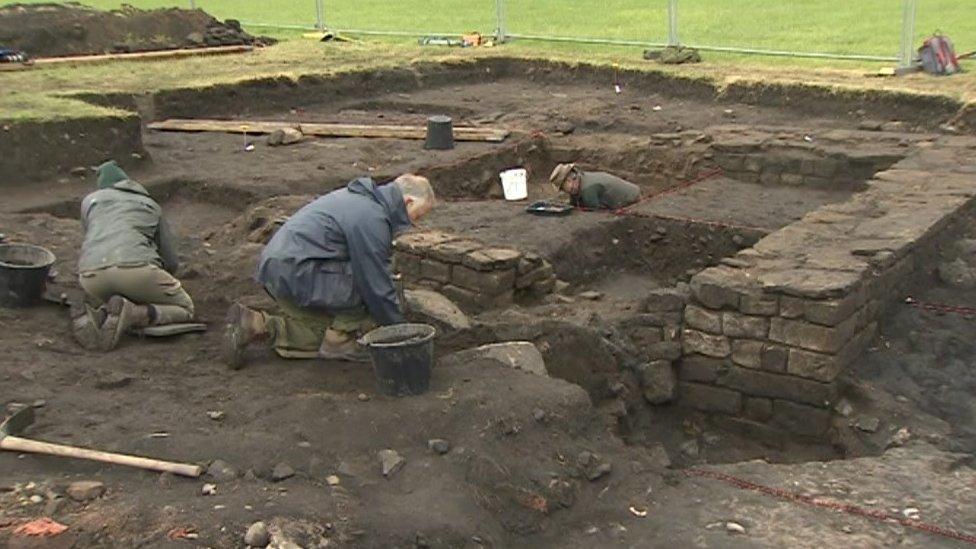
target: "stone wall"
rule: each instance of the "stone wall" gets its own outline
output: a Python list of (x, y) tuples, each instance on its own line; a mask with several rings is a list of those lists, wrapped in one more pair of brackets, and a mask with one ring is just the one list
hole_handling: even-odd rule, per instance
[[(730, 178), (767, 185), (798, 185), (838, 189), (849, 188), (862, 189), (866, 180), (882, 169), (886, 169), (903, 157), (905, 153), (901, 139), (893, 140), (890, 136), (903, 134), (884, 134), (877, 132), (857, 132), (846, 130), (833, 130), (817, 136), (795, 134), (779, 129), (748, 128), (736, 126), (711, 127), (713, 160)], [(919, 139), (911, 136), (905, 140)]]
[(556, 278), (551, 264), (538, 256), (513, 249), (488, 245), (476, 240), (440, 232), (418, 232), (399, 237), (394, 246), (394, 268), (404, 276), (408, 285), (423, 287), (439, 291), (468, 313), (509, 306), (521, 297), (540, 296), (553, 292), (556, 285)]
[(910, 156), (868, 182), (867, 189), (847, 202), (825, 206), (759, 241), (755, 246), (691, 278), (691, 299), (684, 311), (682, 335), (683, 355), (678, 371), (680, 400), (703, 411), (734, 417), (735, 422), (762, 427), (773, 426), (804, 435), (821, 436), (829, 430), (837, 390), (836, 379), (863, 353), (877, 333), (878, 323), (890, 305), (904, 301), (913, 278), (931, 267), (928, 258), (936, 253), (938, 242), (949, 235), (958, 217), (971, 212), (976, 192), (976, 140), (941, 137), (937, 142), (915, 148)]

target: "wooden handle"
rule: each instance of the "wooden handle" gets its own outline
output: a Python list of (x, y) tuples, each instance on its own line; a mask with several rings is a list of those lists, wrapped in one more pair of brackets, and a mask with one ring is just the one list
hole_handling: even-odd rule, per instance
[(0, 439), (0, 449), (5, 450), (68, 457), (134, 467), (142, 469), (166, 472), (189, 477), (199, 477), (202, 473), (202, 467), (193, 465), (163, 461), (149, 458), (100, 451), (32, 440), (11, 436)]

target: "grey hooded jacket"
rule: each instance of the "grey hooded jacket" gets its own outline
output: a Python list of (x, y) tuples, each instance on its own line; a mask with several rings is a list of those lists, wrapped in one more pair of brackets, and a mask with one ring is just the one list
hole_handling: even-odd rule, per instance
[(272, 296), (288, 300), (302, 308), (317, 309), (332, 314), (355, 310), (365, 306), (373, 319), (384, 326), (404, 322), (390, 270), (393, 237), (411, 227), (401, 192), (397, 186), (391, 184), (379, 186), (370, 178), (364, 177), (352, 181), (344, 188), (328, 193), (300, 209), (278, 230), (263, 251), (256, 277)]
[(87, 195), (81, 204), (81, 219), (86, 232), (79, 260), (79, 272), (93, 271), (110, 267), (130, 267), (146, 265), (157, 265), (172, 273), (178, 268), (179, 263), (173, 235), (162, 215), (162, 209), (149, 195), (145, 188), (133, 181), (125, 179)]

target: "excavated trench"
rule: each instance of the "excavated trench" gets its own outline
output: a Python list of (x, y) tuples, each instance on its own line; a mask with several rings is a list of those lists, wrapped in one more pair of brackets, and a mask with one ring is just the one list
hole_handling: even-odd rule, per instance
[[(594, 117), (577, 122), (582, 133), (554, 139), (542, 132), (516, 134), (503, 146), (461, 148), (446, 159), (430, 155), (409, 167), (432, 180), (441, 202), (422, 227), (538, 255), (550, 263), (556, 276), (569, 285), (565, 301), (546, 292), (482, 314), (484, 321), (473, 333), (447, 341), (446, 352), (468, 344), (517, 339), (531, 339), (543, 350), (551, 375), (582, 386), (616, 432), (631, 444), (664, 445), (675, 463), (725, 462), (759, 458), (786, 462), (847, 457), (846, 448), (831, 441), (739, 431), (681, 405), (649, 403), (638, 371), (645, 347), (661, 346), (678, 335), (646, 324), (648, 294), (662, 289), (679, 288), (702, 269), (730, 261), (738, 252), (823, 205), (845, 201), (864, 188), (867, 179), (904, 157), (903, 143), (846, 149), (844, 135), (824, 136), (822, 143), (779, 127), (710, 127), (700, 132), (670, 125), (666, 133), (658, 123), (622, 121), (611, 127)], [(342, 185), (351, 173), (365, 168), (379, 181), (395, 178), (413, 148), (399, 143), (385, 151), (365, 143), (316, 142), (301, 146), (336, 153), (346, 167), (335, 169), (311, 153), (287, 152), (289, 162), (307, 171), (282, 185), (265, 174), (249, 174), (251, 156), (229, 157), (243, 163), (240, 182), (184, 166), (180, 175), (149, 182), (150, 190), (181, 229), (192, 259), (216, 264), (196, 270), (215, 278), (201, 301), (214, 305), (213, 317), (219, 317), (222, 305), (240, 297), (226, 292), (257, 292), (250, 280), (254, 260), (276, 223), (317, 194)], [(554, 198), (546, 178), (556, 163), (577, 162), (585, 169), (607, 170), (639, 184), (645, 200), (621, 213), (577, 211), (564, 218), (539, 218), (525, 213), (526, 202), (504, 202), (498, 174), (507, 168), (522, 167), (529, 173), (529, 201)], [(290, 116), (313, 117), (317, 108), (351, 122), (413, 123), (422, 113), (445, 112), (460, 120), (507, 119), (474, 103), (450, 103), (406, 78), (389, 86), (388, 94), (326, 108), (301, 94)], [(146, 147), (161, 162), (193, 161), (238, 143), (237, 136), (150, 136)], [(203, 94), (184, 103), (178, 94), (160, 94), (144, 114), (151, 116), (205, 116), (218, 101)], [(273, 114), (284, 89), (275, 84), (263, 95), (259, 92), (242, 112)], [(77, 199), (31, 210), (75, 218)], [(219, 89), (233, 100), (217, 112), (226, 115), (242, 94)], [(594, 302), (579, 297), (587, 290), (602, 296)], [(377, 155), (390, 157), (386, 166), (372, 161)], [(680, 345), (672, 361), (680, 362)], [(547, 71), (542, 80), (557, 79)]]

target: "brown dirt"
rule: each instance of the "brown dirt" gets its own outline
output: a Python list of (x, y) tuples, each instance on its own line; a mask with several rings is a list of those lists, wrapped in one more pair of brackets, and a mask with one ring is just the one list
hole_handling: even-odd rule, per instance
[(143, 10), (127, 5), (119, 10), (103, 11), (70, 2), (63, 4), (11, 4), (0, 7), (0, 44), (26, 52), (32, 57), (43, 57), (162, 50), (189, 47), (253, 44), (257, 42), (265, 43), (267, 39), (258, 39), (240, 30), (239, 25), (222, 23), (201, 10), (166, 9)]
[[(650, 288), (674, 283), (825, 203), (846, 199), (850, 192), (762, 186), (718, 176), (645, 202), (629, 217), (580, 212), (563, 219), (536, 218), (499, 199), (495, 172), (518, 163), (530, 167), (532, 197), (550, 196), (544, 177), (555, 162), (571, 159), (633, 177), (648, 194), (670, 188), (709, 169), (705, 145), (652, 146), (651, 134), (707, 127), (727, 120), (727, 104), (654, 92), (619, 96), (592, 82), (551, 84), (510, 80), (405, 91), (377, 89), (370, 97), (315, 103), (305, 96), (300, 111), (257, 103), (262, 116), (324, 120), (422, 122), (425, 115), (448, 111), (462, 123), (486, 118), (520, 132), (506, 145), (464, 144), (449, 152), (422, 151), (419, 142), (387, 140), (309, 140), (294, 146), (243, 151), (243, 136), (145, 133), (142, 140), (154, 163), (133, 172), (159, 199), (182, 235), (186, 269), (180, 274), (211, 331), (166, 342), (131, 339), (110, 355), (84, 352), (70, 340), (65, 311), (51, 304), (27, 310), (0, 310), (2, 403), (43, 401), (32, 437), (205, 464), (220, 458), (236, 467), (238, 478), (189, 480), (66, 460), (0, 453), (0, 544), (25, 546), (6, 524), (46, 514), (71, 527), (50, 546), (181, 546), (166, 537), (174, 528), (193, 528), (200, 546), (239, 547), (245, 529), (255, 520), (268, 520), (277, 536), (307, 547), (488, 547), (917, 545), (942, 544), (942, 537), (831, 511), (798, 506), (672, 470), (693, 463), (731, 463), (717, 469), (790, 490), (884, 510), (921, 507), (924, 520), (961, 529), (974, 522), (973, 470), (945, 444), (965, 416), (895, 399), (895, 389), (866, 385), (854, 375), (848, 388), (858, 413), (884, 416), (884, 430), (825, 445), (783, 439), (772, 443), (727, 430), (679, 406), (646, 407), (621, 421), (608, 386), (622, 381), (616, 333)], [(369, 368), (314, 361), (286, 362), (256, 348), (246, 369), (229, 373), (219, 362), (220, 321), (231, 300), (267, 304), (251, 279), (263, 225), (355, 176), (371, 173), (383, 179), (411, 169), (429, 174), (448, 200), (424, 225), (541, 253), (578, 289), (596, 288), (607, 294), (602, 301), (534, 304), (484, 315), (475, 330), (438, 339), (439, 362), (429, 395), (397, 400), (377, 395)], [(0, 207), (0, 234), (49, 247), (58, 255), (56, 284), (74, 290), (81, 226), (75, 221), (77, 202), (92, 184), (81, 180), (40, 186), (12, 186)], [(445, 355), (474, 343), (513, 338), (537, 341), (556, 380), (537, 377), (479, 362), (460, 364)], [(806, 119), (789, 110), (733, 105), (738, 122), (800, 128), (810, 134), (857, 124), (843, 112)], [(56, 498), (67, 482), (97, 478), (109, 487), (105, 497), (85, 504)], [(855, 461), (815, 461), (882, 453), (893, 427), (911, 426), (910, 447)], [(389, 447), (408, 459), (405, 468), (390, 480), (381, 477), (377, 452)], [(585, 450), (613, 464), (609, 475), (590, 481), (577, 461)], [(448, 438), (454, 448), (444, 457), (425, 449), (429, 438)], [(281, 461), (296, 469), (295, 477), (274, 483), (269, 473)], [(203, 482), (216, 482), (217, 495), (200, 496)], [(973, 355), (966, 345), (953, 346), (961, 361)], [(745, 535), (728, 531), (729, 520), (745, 527)], [(220, 421), (207, 417), (210, 411), (225, 412)], [(650, 511), (640, 519), (628, 507)], [(338, 474), (338, 487), (325, 481)]]

